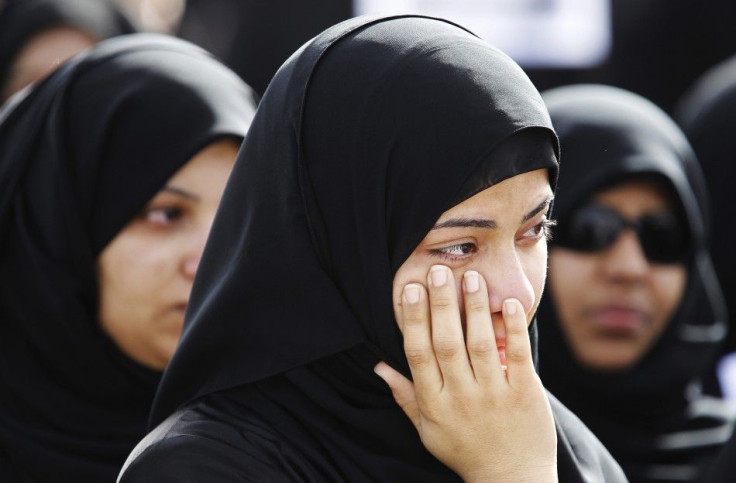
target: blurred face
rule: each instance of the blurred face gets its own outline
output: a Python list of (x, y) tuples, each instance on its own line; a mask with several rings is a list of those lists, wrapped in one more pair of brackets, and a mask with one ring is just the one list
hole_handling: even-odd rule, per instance
[(20, 51), (13, 63), (2, 94), (2, 100), (6, 99), (29, 84), (45, 77), (62, 63), (81, 51), (91, 47), (94, 43), (92, 38), (78, 30), (66, 27), (60, 27), (43, 31), (29, 40)]
[(153, 197), (140, 215), (129, 223), (105, 248), (99, 256), (100, 312), (101, 327), (124, 353), (141, 364), (157, 370), (164, 369), (172, 355), (179, 339), (192, 284), (214, 216), (237, 153), (238, 146), (233, 140), (220, 140), (202, 150), (168, 180), (164, 187)]
[(492, 320), (499, 344), (505, 335), (501, 312), (503, 300), (516, 297), (521, 303), (530, 323), (537, 308), (545, 283), (547, 260), (547, 213), (552, 196), (546, 168), (509, 178), (473, 196), (443, 213), (434, 226), (395, 274), (393, 286), (394, 313), (399, 318), (402, 290), (406, 284), (412, 282), (425, 285), (430, 266), (438, 264), (445, 265), (453, 271), (457, 285), (458, 300), (462, 302), (462, 275), (470, 269), (478, 272), (486, 279)]
[[(677, 307), (685, 287), (687, 275), (684, 263), (654, 263), (647, 259), (637, 236), (633, 229), (624, 229), (611, 246), (597, 252), (586, 253), (555, 246), (550, 252), (550, 290), (564, 334), (577, 360), (583, 365), (592, 369), (604, 371), (624, 370), (636, 364), (660, 337)], [(633, 221), (645, 216), (673, 210), (664, 193), (655, 185), (641, 181), (632, 181), (611, 188), (596, 194), (591, 201), (614, 210), (624, 218)]]

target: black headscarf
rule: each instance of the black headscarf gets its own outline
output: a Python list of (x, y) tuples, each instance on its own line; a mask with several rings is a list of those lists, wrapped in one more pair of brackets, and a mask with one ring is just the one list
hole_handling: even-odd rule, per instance
[(97, 41), (123, 34), (133, 33), (135, 29), (128, 18), (112, 0), (7, 0), (4, 6), (0, 5), (0, 94), (3, 90), (12, 65), (23, 46), (33, 37), (48, 29), (59, 27), (69, 27), (78, 29)]
[(736, 330), (733, 326), (736, 312), (736, 255), (733, 248), (733, 241), (736, 237), (736, 225), (730, 222), (732, 211), (736, 204), (736, 157), (734, 153), (734, 133), (736, 133), (736, 56), (713, 68), (698, 81), (680, 102), (676, 117), (691, 143), (701, 164), (712, 200), (713, 235), (711, 246), (711, 252), (717, 274), (725, 295), (731, 319), (729, 335), (725, 350), (729, 352), (736, 351)]
[(561, 219), (597, 192), (632, 178), (644, 177), (657, 180), (669, 188), (689, 230), (692, 250), (686, 263), (688, 278), (685, 291), (679, 306), (659, 340), (633, 368), (615, 373), (601, 373), (589, 370), (577, 363), (560, 327), (550, 294), (546, 293), (540, 306), (540, 374), (545, 385), (592, 429), (623, 467), (632, 481), (679, 481), (677, 474), (690, 479), (697, 470), (695, 466), (727, 439), (730, 427), (724, 417), (725, 403), (700, 393), (700, 382), (706, 377), (726, 332), (726, 315), (724, 302), (707, 249), (709, 225), (707, 192), (697, 160), (682, 132), (664, 112), (640, 96), (617, 88), (595, 85), (577, 85), (553, 89), (543, 94), (559, 137), (565, 162), (558, 189), (555, 217)]
[[(541, 98), (522, 70), (504, 54), (449, 22), (415, 16), (352, 19), (325, 31), (293, 55), (281, 68), (267, 90), (225, 192), (196, 279), (182, 341), (162, 381), (152, 417), (155, 425), (188, 402), (138, 447), (121, 481), (145, 481), (182, 474), (199, 476), (213, 470), (219, 479), (269, 480), (271, 470), (312, 481), (452, 481), (458, 477), (427, 453), (413, 427), (394, 401), (387, 386), (373, 372), (373, 366), (382, 359), (408, 374), (400, 333), (393, 315), (392, 282), (395, 273), (443, 212), (478, 191), (520, 173), (547, 168), (554, 187), (557, 173), (557, 142)], [(561, 468), (568, 481), (582, 481), (582, 472), (600, 476), (609, 457), (596, 442), (575, 454), (565, 434), (560, 439)], [(507, 140), (529, 135), (520, 155), (498, 158), (494, 151)], [(572, 432), (585, 429), (572, 421)], [(571, 416), (555, 405), (562, 418)], [(195, 438), (174, 436), (179, 431)]]
[(0, 400), (0, 466), (12, 466), (18, 475), (0, 474), (0, 481), (45, 480), (112, 481), (133, 445), (145, 434), (147, 416), (160, 373), (144, 368), (125, 356), (98, 327), (98, 293), (96, 260), (101, 251), (180, 167), (205, 146), (222, 137), (243, 138), (254, 112), (251, 90), (234, 74), (202, 50), (186, 42), (154, 35), (139, 34), (105, 41), (96, 48), (72, 60), (0, 114)]

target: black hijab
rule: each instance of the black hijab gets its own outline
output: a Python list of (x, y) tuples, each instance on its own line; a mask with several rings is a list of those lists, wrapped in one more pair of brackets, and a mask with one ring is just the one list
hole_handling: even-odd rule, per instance
[(242, 139), (254, 112), (250, 90), (238, 77), (200, 49), (184, 41), (144, 34), (111, 39), (68, 63), (0, 113), (0, 371), (0, 467), (12, 467), (17, 475), (0, 474), (1, 481), (54, 480), (61, 477), (69, 481), (112, 481), (133, 445), (145, 434), (146, 421), (160, 373), (142, 367), (124, 355), (98, 327), (97, 255), (178, 169), (202, 148), (224, 136)]
[(711, 196), (712, 204), (713, 233), (711, 252), (717, 274), (725, 295), (731, 319), (729, 335), (725, 350), (729, 352), (736, 351), (736, 331), (733, 327), (736, 310), (736, 258), (733, 247), (733, 241), (736, 237), (736, 225), (730, 222), (732, 211), (736, 205), (736, 191), (733, 186), (736, 181), (736, 162), (733, 139), (736, 128), (736, 56), (713, 68), (698, 81), (680, 102), (676, 117), (691, 143), (702, 166)]
[[(227, 187), (199, 269), (181, 344), (162, 380), (151, 419), (155, 425), (184, 405), (137, 448), (121, 481), (148, 481), (180, 474), (193, 478), (215, 474), (220, 481), (261, 481), (285, 476), (312, 481), (452, 481), (458, 477), (426, 452), (410, 422), (395, 403), (387, 386), (372, 371), (379, 359), (409, 373), (392, 306), (392, 281), (395, 273), (444, 211), (480, 190), (520, 173), (547, 168), (554, 187), (557, 171), (557, 142), (540, 96), (521, 69), (504, 54), (449, 22), (412, 15), (384, 18), (359, 17), (330, 28), (294, 54), (278, 72), (266, 92)], [(598, 476), (605, 465), (615, 475), (615, 465), (596, 441), (575, 454), (571, 448), (584, 427), (554, 402), (560, 428), (569, 424), (571, 437), (560, 429), (560, 468), (567, 481), (583, 481), (583, 472)], [(519, 155), (496, 158), (495, 149), (516, 136), (527, 136)]]
[(26, 42), (36, 35), (48, 29), (59, 27), (69, 27), (78, 29), (98, 41), (115, 36), (134, 32), (135, 28), (127, 17), (112, 0), (7, 0), (4, 6), (0, 6), (0, 92), (2, 92), (16, 57)]
[(565, 161), (556, 199), (556, 218), (563, 220), (567, 214), (597, 192), (632, 178), (643, 177), (657, 180), (669, 188), (689, 230), (692, 249), (687, 261), (688, 281), (680, 304), (661, 337), (635, 367), (621, 372), (604, 374), (588, 370), (577, 363), (562, 333), (549, 292), (543, 298), (540, 308), (540, 374), (545, 385), (592, 429), (619, 462), (633, 481), (681, 481), (697, 474), (697, 465), (727, 439), (730, 427), (724, 417), (725, 405), (721, 400), (700, 394), (700, 382), (706, 377), (726, 332), (726, 315), (724, 302), (707, 249), (709, 227), (707, 191), (697, 160), (682, 132), (664, 112), (640, 96), (617, 88), (595, 85), (576, 85), (549, 90), (543, 95), (559, 137)]

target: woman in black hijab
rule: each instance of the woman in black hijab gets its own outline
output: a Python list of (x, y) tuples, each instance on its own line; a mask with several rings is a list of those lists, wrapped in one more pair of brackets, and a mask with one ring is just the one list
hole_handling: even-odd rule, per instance
[(630, 92), (608, 86), (580, 85), (554, 89), (543, 94), (564, 153), (565, 167), (559, 182), (556, 213), (559, 222), (551, 245), (549, 287), (540, 307), (540, 375), (546, 386), (594, 432), (622, 466), (631, 481), (692, 481), (729, 436), (731, 412), (722, 400), (702, 393), (702, 381), (711, 377), (709, 370), (726, 333), (724, 302), (707, 249), (708, 218), (707, 193), (698, 162), (683, 134), (670, 118), (650, 102)]
[[(431, 455), (373, 367), (382, 360), (408, 377), (410, 371), (395, 314), (404, 312), (401, 294), (406, 273), (420, 300), (429, 267), (433, 262), (450, 279), (460, 280), (467, 267), (476, 266), (475, 280), (499, 290), (490, 297), (481, 291), (482, 330), (491, 337), (491, 321), (503, 325), (500, 303), (512, 294), (525, 308), (516, 314), (516, 331), (508, 335), (510, 381), (524, 373), (516, 408), (508, 413), (482, 406), (501, 425), (520, 426), (502, 435), (479, 423), (475, 434), (491, 445), (517, 440), (523, 426), (538, 422), (537, 435), (523, 430), (522, 438), (551, 445), (501, 456), (519, 457), (518, 473), (554, 469), (554, 428), (547, 400), (533, 368), (528, 336), (536, 337), (533, 319), (546, 268), (545, 218), (557, 172), (556, 139), (540, 97), (522, 71), (508, 57), (461, 28), (442, 20), (411, 16), (381, 18), (357, 18), (332, 27), (301, 48), (281, 68), (267, 90), (225, 192), (199, 272), (182, 341), (164, 377), (151, 418), (157, 428), (134, 450), (119, 481), (382, 481), (455, 481), (468, 466), (457, 466), (436, 448), (449, 438), (427, 441), (450, 468)], [(552, 398), (557, 434), (557, 465), (561, 481), (623, 481), (623, 474), (603, 448), (577, 419)], [(503, 377), (495, 343), (487, 361), (501, 390), (467, 401), (473, 405), (485, 400), (508, 403), (508, 380)], [(391, 382), (407, 412), (414, 416), (406, 397), (407, 382), (383, 364), (377, 370)], [(444, 230), (465, 230), (465, 240), (427, 246), (429, 232), (446, 236)], [(491, 196), (498, 220), (478, 219), (488, 211), (474, 203), (501, 189), (509, 198)], [(482, 251), (500, 262), (496, 275), (490, 263), (462, 266), (464, 257)], [(458, 314), (453, 308), (452, 341), (462, 345), (458, 360), (468, 365)], [(470, 218), (439, 219), (467, 202), (481, 210)], [(451, 419), (473, 415), (459, 411), (440, 414), (439, 426), (447, 428)], [(401, 327), (426, 327), (426, 317), (411, 319), (404, 314)], [(454, 282), (443, 289), (452, 307), (456, 303)], [(489, 450), (485, 462), (497, 461), (498, 453), (480, 445), (473, 452)], [(515, 186), (533, 194), (529, 199), (508, 189)], [(498, 278), (507, 271), (514, 278), (506, 285)], [(529, 421), (519, 417), (531, 411), (540, 413)], [(468, 232), (484, 238), (473, 243)], [(449, 431), (465, 433), (467, 425)], [(489, 245), (499, 246), (500, 259)]]
[[(146, 337), (129, 346), (130, 332), (120, 332), (111, 320), (131, 320), (152, 301), (136, 299), (118, 312), (107, 308), (120, 292), (119, 275), (163, 252), (166, 263), (146, 272), (157, 277), (173, 263), (186, 263), (178, 258), (183, 232), (191, 258), (181, 270), (194, 271), (206, 234), (201, 206), (211, 206), (210, 224), (225, 181), (220, 180), (219, 193), (200, 189), (206, 181), (191, 180), (191, 167), (197, 163), (199, 173), (218, 172), (225, 180), (254, 111), (250, 89), (234, 74), (202, 50), (186, 42), (158, 36), (136, 35), (109, 40), (68, 62), (39, 85), (16, 98), (0, 114), (0, 388), (0, 481), (112, 481), (130, 450), (143, 437), (150, 408), (163, 365), (154, 362), (172, 348), (169, 333), (155, 335), (164, 339), (150, 358), (139, 350)], [(157, 243), (139, 244), (127, 261), (112, 268), (100, 258), (120, 251), (120, 240), (131, 240), (131, 234)], [(176, 295), (177, 304), (186, 304), (193, 276), (187, 281), (183, 275), (150, 296)], [(176, 305), (150, 322), (179, 330), (183, 319), (183, 306)], [(228, 142), (235, 147), (223, 149), (229, 160), (216, 164), (210, 147)], [(137, 279), (127, 284), (141, 284), (145, 281)]]
[[(701, 164), (712, 200), (713, 237), (711, 247), (711, 252), (716, 272), (724, 292), (731, 322), (729, 326), (730, 330), (725, 349), (729, 353), (736, 352), (736, 332), (734, 316), (736, 312), (736, 256), (733, 249), (733, 241), (736, 237), (736, 228), (733, 223), (726, 222), (732, 215), (732, 210), (736, 203), (736, 191), (733, 184), (736, 179), (736, 161), (732, 144), (733, 135), (736, 130), (736, 56), (716, 66), (708, 72), (697, 82), (680, 102), (677, 117), (679, 123), (692, 145)], [(736, 380), (728, 386), (736, 385)]]
[(69, 57), (101, 40), (115, 36), (135, 32), (134, 27), (113, 0), (7, 0), (4, 6), (0, 6), (0, 103), (30, 83), (43, 77)]

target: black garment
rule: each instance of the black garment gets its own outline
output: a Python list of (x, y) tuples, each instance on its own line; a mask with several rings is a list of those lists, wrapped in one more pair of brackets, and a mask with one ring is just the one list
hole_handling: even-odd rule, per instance
[(98, 41), (119, 35), (132, 33), (136, 30), (127, 17), (112, 0), (7, 0), (4, 6), (0, 6), (0, 92), (3, 91), (15, 59), (24, 45), (36, 35), (48, 29), (64, 26), (78, 29)]
[(544, 384), (594, 432), (622, 466), (632, 481), (686, 481), (698, 474), (700, 465), (711, 459), (730, 434), (729, 410), (723, 400), (701, 394), (699, 385), (710, 369), (725, 335), (725, 306), (707, 249), (708, 217), (707, 192), (697, 160), (683, 134), (670, 118), (650, 102), (632, 93), (611, 87), (591, 85), (579, 85), (554, 89), (543, 94), (560, 139), (565, 161), (556, 200), (556, 216), (560, 220), (598, 191), (632, 178), (651, 177), (669, 187), (688, 228), (692, 247), (687, 262), (688, 278), (682, 301), (661, 337), (639, 363), (629, 370), (605, 374), (587, 369), (577, 363), (564, 336), (548, 290), (540, 306), (540, 375)]
[[(330, 28), (289, 58), (267, 89), (222, 201), (195, 283), (182, 341), (157, 394), (152, 420), (156, 425), (182, 407), (135, 450), (120, 481), (206, 481), (214, 478), (220, 481), (453, 481), (458, 477), (425, 450), (415, 430), (372, 367), (381, 359), (409, 374), (392, 306), (392, 277), (444, 211), (478, 191), (520, 173), (547, 167), (554, 187), (557, 171), (557, 143), (540, 96), (518, 66), (503, 54), (457, 26), (440, 20), (410, 16), (354, 19)], [(615, 480), (620, 469), (584, 426), (559, 409), (561, 481), (599, 481), (603, 473)], [(499, 154), (516, 136), (529, 136), (519, 152)]]
[(736, 333), (734, 315), (736, 311), (736, 258), (733, 247), (733, 241), (736, 237), (736, 225), (730, 222), (736, 202), (736, 158), (734, 154), (733, 141), (736, 130), (736, 56), (715, 67), (701, 78), (680, 102), (676, 117), (691, 143), (701, 164), (712, 200), (713, 236), (711, 246), (711, 252), (716, 272), (724, 292), (730, 318), (730, 329), (725, 352), (736, 352)]
[(254, 112), (251, 90), (234, 74), (202, 50), (186, 42), (160, 36), (139, 34), (111, 39), (68, 63), (0, 113), (0, 348), (0, 471), (1, 481), (112, 481), (130, 450), (145, 433), (146, 421), (160, 373), (144, 368), (125, 356), (97, 326), (98, 298), (96, 259), (100, 252), (179, 168), (201, 149), (224, 135), (242, 139)]
[(733, 26), (736, 21), (736, 2), (729, 0), (611, 0), (612, 49), (609, 56), (601, 65), (587, 69), (528, 69), (528, 74), (539, 90), (575, 83), (605, 83), (632, 91), (647, 98), (666, 111), (671, 113), (679, 97), (699, 76), (713, 65), (736, 53), (736, 37), (733, 33)]
[(317, 2), (306, 2), (302, 0), (188, 0), (177, 35), (203, 47), (214, 54), (237, 73), (260, 94), (264, 92), (269, 82), (281, 64), (305, 42), (330, 26), (351, 17), (352, 9), (351, 0), (321, 0)]

